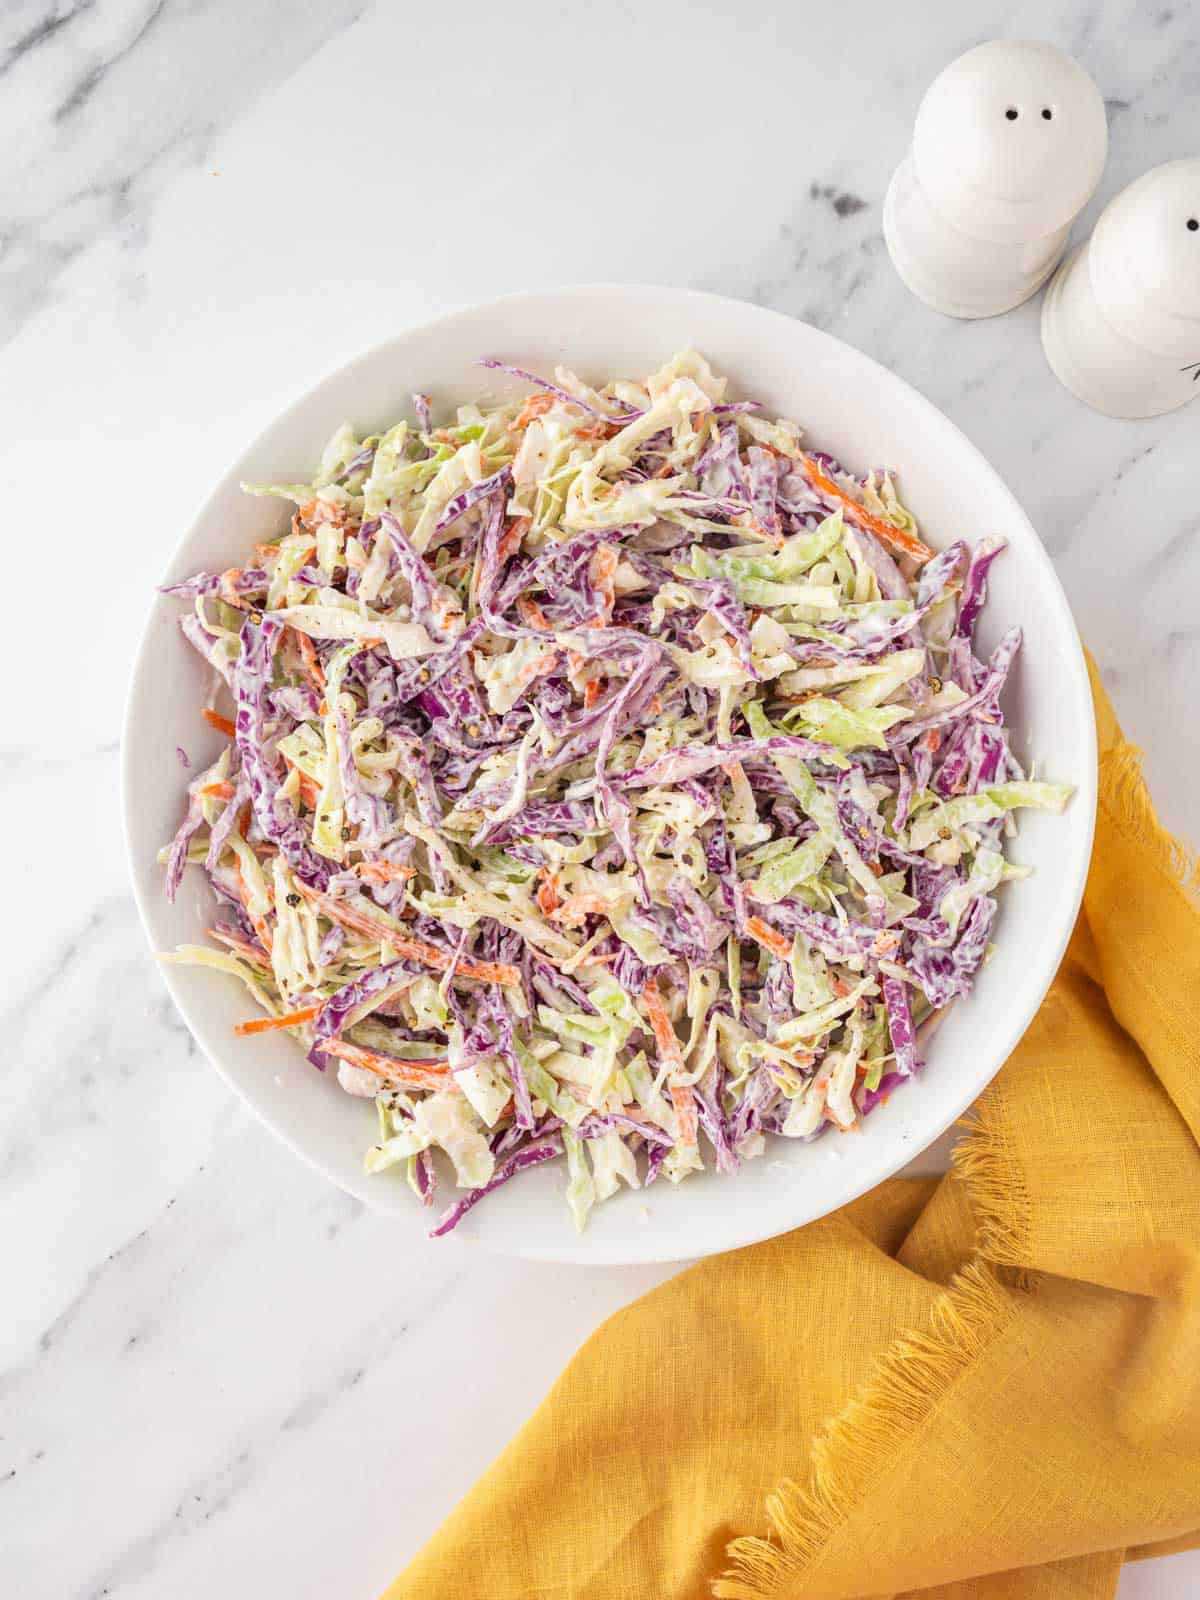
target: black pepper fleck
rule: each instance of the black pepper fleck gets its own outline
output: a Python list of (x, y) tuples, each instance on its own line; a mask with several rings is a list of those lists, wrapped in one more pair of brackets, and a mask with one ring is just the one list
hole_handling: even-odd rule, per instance
[(301, 901), (301, 896), (295, 892), (291, 892), (286, 897), (286, 903), (290, 906), (294, 907), (300, 905)]

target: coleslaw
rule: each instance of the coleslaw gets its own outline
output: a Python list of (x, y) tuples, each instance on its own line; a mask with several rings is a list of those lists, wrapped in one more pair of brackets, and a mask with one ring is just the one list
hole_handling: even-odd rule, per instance
[(347, 424), (330, 439), (311, 483), (246, 486), (293, 504), (290, 522), (243, 567), (197, 575), (162, 591), (189, 603), (180, 627), (214, 671), (206, 720), (226, 736), (219, 756), (188, 783), (186, 816), (163, 856), (170, 898), (190, 865), (201, 868), (219, 907), (203, 945), (165, 955), (240, 979), (260, 1013), (237, 1032), (290, 1031), (313, 1064), (377, 1111), (366, 1170), (400, 1172), (425, 1204), (434, 1205), (440, 1152), (460, 1191), (431, 1231), (438, 1236), (527, 1167), (560, 1160), (576, 1225), (613, 1193), (712, 1167), (731, 1174), (775, 1137), (806, 1140), (854, 1126), (922, 1067), (923, 1038), (987, 959), (1000, 885), (1025, 873), (1004, 856), (1017, 807), (1064, 808), (1071, 788), (1026, 777), (1011, 748), (999, 700), (1022, 637), (1015, 627), (980, 661), (974, 636), (1000, 540), (930, 549), (886, 470), (858, 479), (752, 401), (734, 401), (702, 356), (687, 350), (649, 377), (592, 388), (564, 368), (550, 381), (488, 358), (532, 391), (511, 403), (459, 405), (453, 421), (435, 426), (428, 396), (414, 396), (413, 416), (361, 439)]

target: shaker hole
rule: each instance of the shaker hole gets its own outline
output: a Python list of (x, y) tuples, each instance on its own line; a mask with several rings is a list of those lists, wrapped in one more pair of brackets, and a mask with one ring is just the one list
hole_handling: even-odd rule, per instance
[(1195, 232), (1200, 230), (1200, 220), (1194, 217), (1188, 219), (1186, 225), (1189, 231)]
[(1017, 120), (1019, 113), (1017, 108), (1010, 106), (1005, 113), (1007, 120), (1012, 121)]
[(1051, 121), (1053, 115), (1052, 111), (1049, 107), (1044, 107), (1041, 112), (1042, 120)]

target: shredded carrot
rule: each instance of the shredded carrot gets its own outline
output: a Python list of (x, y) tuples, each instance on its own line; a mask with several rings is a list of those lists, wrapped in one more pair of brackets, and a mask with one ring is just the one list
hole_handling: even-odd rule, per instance
[(510, 426), (514, 431), (524, 429), (534, 419), (545, 414), (558, 401), (558, 396), (548, 392), (543, 392), (531, 396), (527, 399), (520, 413)]
[(698, 1140), (698, 1120), (692, 1088), (672, 1083), (669, 1087), (670, 1096), (677, 1116), (681, 1141), (686, 1144), (696, 1144)]
[(651, 977), (643, 988), (641, 999), (651, 1024), (660, 1056), (674, 1067), (681, 1067), (683, 1063), (680, 1045), (660, 994), (656, 978)]
[(435, 1090), (457, 1089), (447, 1061), (431, 1060), (410, 1060), (367, 1049), (339, 1039), (321, 1040), (320, 1049), (325, 1053), (372, 1072), (400, 1086), (412, 1088)]
[(656, 716), (660, 715), (663, 710), (663, 703), (660, 695), (656, 693), (651, 699), (648, 705), (648, 709), (651, 715)]
[(303, 804), (310, 810), (315, 812), (319, 807), (321, 787), (308, 775), (300, 770), (298, 778), (298, 790)]
[(597, 679), (590, 679), (584, 687), (584, 698), (583, 703), (585, 708), (592, 708), (599, 697), (601, 686), (601, 681)]
[(358, 876), (371, 883), (380, 884), (397, 881), (404, 881), (416, 877), (416, 868), (383, 861), (374, 862), (365, 860), (359, 862), (354, 869)]
[(570, 927), (579, 927), (588, 915), (607, 915), (613, 908), (613, 902), (605, 897), (593, 892), (572, 894), (560, 903), (552, 914), (552, 919), (561, 926)]
[(324, 693), (326, 686), (325, 675), (312, 640), (307, 634), (295, 628), (293, 632), (296, 639), (299, 652), (306, 671), (319, 692)]
[(525, 535), (532, 525), (532, 519), (526, 515), (511, 520), (499, 541), (498, 550), (499, 558), (503, 561), (518, 550)]
[(278, 556), (280, 552), (280, 545), (276, 543), (257, 543), (254, 547), (255, 558), (260, 562), (268, 561)]
[(235, 725), (230, 719), (207, 707), (202, 709), (202, 716), (213, 728), (231, 738), (235, 737), (236, 731)]
[(746, 920), (745, 930), (754, 940), (782, 959), (790, 958), (793, 946), (793, 941), (777, 930), (771, 927), (756, 915)]
[(931, 754), (935, 753), (940, 749), (942, 741), (942, 731), (938, 728), (930, 728), (921, 738), (920, 742), (924, 750)]
[(273, 942), (270, 930), (264, 918), (251, 912), (249, 905), (249, 896), (239, 863), (235, 867), (236, 881), (240, 900), (264, 949), (270, 957), (273, 953)]
[(299, 507), (299, 515), (303, 523), (308, 527), (319, 526), (325, 524), (341, 527), (346, 526), (346, 508), (341, 505), (336, 505), (319, 497), (315, 497)]
[(553, 625), (549, 620), (536, 602), (526, 597), (521, 597), (517, 602), (518, 613), (527, 626), (533, 627), (545, 631), (553, 631)]
[(740, 761), (734, 757), (725, 762), (721, 763), (721, 769), (732, 782), (747, 782), (745, 773)]
[[(357, 907), (348, 905), (297, 880), (298, 890), (329, 919), (367, 938), (388, 944), (400, 958), (417, 961), (433, 970), (448, 971), (454, 958), (451, 954), (427, 942), (406, 937), (390, 926)], [(519, 986), (521, 979), (520, 970), (512, 964), (483, 962), (466, 959), (457, 964), (456, 973), (460, 976), (509, 987)]]
[(237, 1035), (242, 1036), (255, 1035), (267, 1032), (301, 1025), (315, 1020), (322, 1010), (322, 1005), (313, 1005), (279, 1017), (266, 1017), (234, 1025), (233, 1032)]
[(236, 792), (234, 785), (226, 781), (218, 781), (201, 787), (198, 792), (202, 795), (228, 800), (232, 798)]
[(841, 977), (833, 977), (831, 980), (831, 986), (835, 995), (839, 998), (844, 998), (851, 992), (850, 987)]
[(557, 876), (547, 868), (543, 868), (539, 876), (539, 886), (536, 894), (537, 904), (545, 916), (552, 916), (561, 904)]
[(211, 927), (204, 930), (210, 937), (224, 944), (236, 952), (264, 967), (270, 967), (270, 958), (262, 948), (225, 930)]
[(590, 564), (590, 576), (593, 587), (599, 592), (601, 599), (601, 610), (594, 622), (594, 626), (605, 626), (611, 618), (615, 597), (615, 576), (619, 562), (618, 552), (609, 544), (600, 544), (593, 552)]
[(235, 588), (236, 580), (242, 576), (242, 569), (235, 567), (226, 570), (220, 575), (218, 592), (221, 599), (235, 609), (250, 609), (249, 603)]
[(914, 536), (892, 523), (871, 513), (823, 472), (811, 457), (801, 453), (798, 462), (811, 483), (818, 491), (841, 505), (853, 521), (870, 532), (893, 550), (924, 563), (932, 559), (933, 551)]

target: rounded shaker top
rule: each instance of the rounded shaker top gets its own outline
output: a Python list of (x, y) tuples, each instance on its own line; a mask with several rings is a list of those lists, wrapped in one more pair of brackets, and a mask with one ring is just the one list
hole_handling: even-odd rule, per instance
[(957, 229), (989, 239), (1015, 242), (1038, 239), (1067, 226), (1093, 193), (1103, 170), (1107, 152), (1107, 128), (1103, 100), (1093, 80), (1077, 62), (1049, 44), (1036, 41), (994, 40), (973, 48), (948, 65), (929, 87), (919, 107), (914, 130), (913, 159), (917, 177), (933, 204)]
[(1102, 214), (1089, 245), (1089, 269), (1098, 305), (1117, 329), (1134, 342), (1159, 355), (1200, 358), (1200, 157), (1170, 161), (1142, 175), (1113, 199)]

